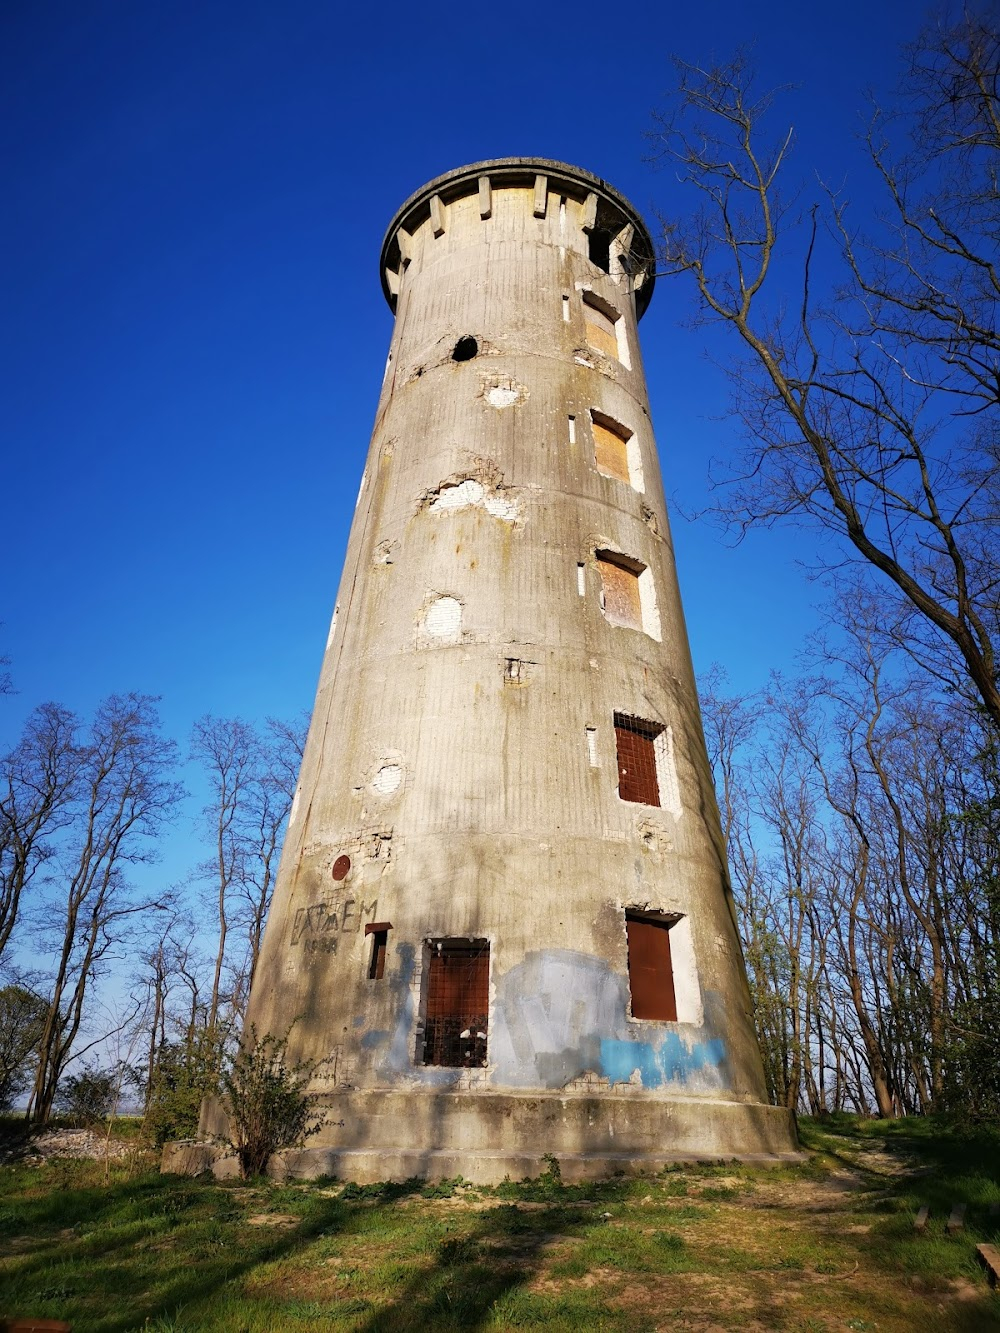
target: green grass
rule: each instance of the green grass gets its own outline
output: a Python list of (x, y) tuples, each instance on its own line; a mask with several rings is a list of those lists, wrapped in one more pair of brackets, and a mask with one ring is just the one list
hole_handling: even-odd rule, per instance
[[(460, 1179), (435, 1184), (227, 1183), (159, 1176), (151, 1158), (112, 1163), (108, 1182), (103, 1162), (60, 1161), (0, 1168), (0, 1313), (68, 1319), (77, 1333), (269, 1333), (276, 1329), (385, 1333), (413, 1329), (651, 1330), (670, 1326), (794, 1330), (984, 1333), (1000, 1327), (1000, 1305), (974, 1260), (977, 1241), (1000, 1240), (1000, 1217), (989, 1212), (1000, 1199), (1000, 1135), (961, 1135), (933, 1122), (864, 1122), (839, 1117), (801, 1125), (808, 1163), (758, 1169), (731, 1162), (672, 1167), (659, 1175), (564, 1186), (556, 1162), (536, 1181), (474, 1187)], [(948, 1213), (956, 1201), (967, 1205), (965, 1230), (955, 1237), (944, 1232)], [(913, 1217), (923, 1202), (933, 1210), (926, 1235), (914, 1234)]]

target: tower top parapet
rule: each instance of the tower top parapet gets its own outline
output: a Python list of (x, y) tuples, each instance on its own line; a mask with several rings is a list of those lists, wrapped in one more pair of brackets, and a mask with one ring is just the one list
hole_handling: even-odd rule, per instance
[(430, 219), (437, 235), (443, 228), (448, 204), (478, 193), (481, 217), (486, 221), (492, 214), (492, 190), (506, 188), (532, 188), (535, 192), (535, 215), (544, 217), (549, 193), (573, 199), (583, 205), (583, 228), (595, 261), (604, 271), (628, 275), (635, 293), (637, 318), (642, 316), (651, 298), (655, 279), (654, 244), (642, 216), (627, 198), (602, 178), (578, 167), (550, 159), (531, 157), (513, 157), (480, 161), (437, 176), (414, 193), (398, 209), (387, 230), (381, 250), (380, 269), (383, 290), (390, 307), (395, 311), (399, 272), (407, 258), (407, 238)]

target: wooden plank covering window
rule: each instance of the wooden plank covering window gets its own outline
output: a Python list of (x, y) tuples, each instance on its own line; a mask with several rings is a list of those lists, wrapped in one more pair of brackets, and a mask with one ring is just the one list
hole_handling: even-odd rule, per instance
[(614, 719), (617, 748), (620, 799), (655, 806), (661, 805), (656, 766), (655, 741), (662, 728), (640, 720), (616, 713)]
[(603, 584), (604, 603), (603, 608), (606, 619), (614, 625), (642, 630), (642, 613), (638, 573), (617, 562), (611, 556), (598, 554), (597, 561)]
[(677, 1014), (669, 932), (671, 922), (626, 913), (628, 964), (632, 1017), (637, 1018), (670, 1021), (677, 1021)]
[(590, 346), (613, 358), (618, 359), (618, 343), (616, 329), (616, 321), (603, 311), (585, 301), (584, 305), (585, 331), (587, 341)]
[(441, 940), (431, 942), (426, 995), (427, 1000), (424, 1042), (424, 1064), (453, 1067), (483, 1067), (486, 1063), (489, 972), (489, 943), (485, 940)]
[(627, 451), (627, 437), (592, 417), (592, 430), (597, 470), (603, 475), (631, 483)]

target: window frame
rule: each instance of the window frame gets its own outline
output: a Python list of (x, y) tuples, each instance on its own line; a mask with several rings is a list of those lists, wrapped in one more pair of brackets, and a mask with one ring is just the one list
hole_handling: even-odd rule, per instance
[(625, 907), (626, 963), (629, 985), (629, 1018), (639, 1022), (678, 1023), (678, 1012), (676, 972), (670, 933), (681, 919), (680, 915)]

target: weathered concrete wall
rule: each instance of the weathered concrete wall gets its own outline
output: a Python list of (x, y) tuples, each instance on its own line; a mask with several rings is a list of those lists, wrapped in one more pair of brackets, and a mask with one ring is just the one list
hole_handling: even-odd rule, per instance
[[(635, 1095), (658, 1105), (691, 1097), (751, 1105), (765, 1098), (684, 625), (636, 330), (653, 282), (622, 271), (621, 252), (638, 268), (652, 250), (641, 220), (611, 188), (571, 167), (522, 159), (452, 172), (408, 201), (391, 227), (383, 254), (385, 285), (396, 323), (286, 846), (249, 1009), (257, 1029), (291, 1033), (296, 1054), (323, 1061), (317, 1091), (434, 1089)], [(483, 1069), (438, 1068), (420, 1063), (426, 940), (444, 937), (487, 938), (491, 952), (488, 1062)], [(630, 1016), (624, 909), (671, 912), (679, 1022), (640, 1021)], [(614, 713), (659, 724), (660, 807), (619, 800)], [(642, 629), (624, 627), (603, 614), (596, 552), (615, 552), (642, 566)], [(597, 470), (594, 414), (629, 435), (626, 481)], [(367, 924), (390, 923), (384, 978), (370, 981)], [(619, 319), (602, 351), (586, 333), (587, 301)], [(589, 258), (595, 228), (610, 235), (610, 273)], [(461, 338), (476, 339), (475, 356), (453, 359)]]

